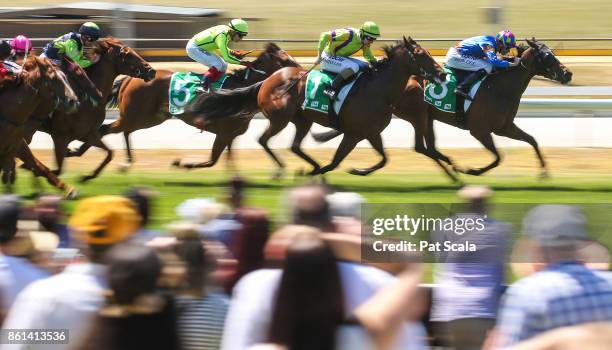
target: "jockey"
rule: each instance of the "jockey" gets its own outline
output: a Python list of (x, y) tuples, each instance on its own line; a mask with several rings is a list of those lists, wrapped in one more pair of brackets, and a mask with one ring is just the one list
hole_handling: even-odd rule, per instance
[(86, 22), (80, 26), (78, 33), (71, 32), (64, 35), (47, 44), (43, 50), (41, 57), (45, 57), (51, 59), (54, 63), (59, 64), (62, 55), (66, 55), (78, 64), (83, 68), (86, 68), (97, 62), (96, 61), (92, 61), (84, 57), (83, 50), (83, 46), (89, 46), (99, 39), (101, 31), (98, 25), (92, 22)]
[(317, 60), (315, 64), (321, 62), (321, 70), (337, 73), (337, 75), (330, 86), (325, 87), (324, 94), (334, 100), (341, 86), (356, 74), (360, 69), (368, 66), (368, 64), (360, 60), (350, 57), (359, 50), (363, 50), (363, 56), (371, 65), (377, 61), (371, 50), (371, 45), (380, 35), (378, 24), (367, 20), (359, 29), (349, 28), (338, 29), (322, 33), (320, 37)]
[(10, 45), (7, 41), (0, 40), (0, 88), (4, 88), (6, 81), (12, 80), (11, 76), (15, 75), (14, 74), (8, 65), (4, 61), (9, 58), (12, 52)]
[(503, 68), (514, 67), (519, 64), (519, 59), (515, 58), (514, 62), (508, 62), (497, 57), (498, 52), (503, 55), (508, 54), (512, 49), (516, 47), (516, 42), (514, 34), (506, 29), (498, 33), (495, 37), (491, 36), (479, 36), (466, 39), (449, 49), (446, 56), (446, 66), (458, 70), (472, 72), (464, 78), (457, 86), (454, 92), (458, 95), (470, 100), (468, 89), (470, 85), (492, 72), (493, 68)]
[[(227, 69), (229, 63), (238, 64), (250, 67), (250, 62), (241, 60), (242, 58), (240, 52), (232, 50), (228, 47), (229, 42), (238, 42), (248, 35), (248, 23), (242, 19), (233, 19), (226, 25), (220, 25), (209, 28), (193, 36), (187, 44), (186, 49), (187, 54), (190, 58), (203, 65), (209, 67), (208, 71), (204, 73), (205, 79), (203, 84), (205, 89), (208, 89), (209, 84), (218, 80)], [(220, 56), (216, 53), (217, 49), (220, 53)]]
[(21, 66), (29, 54), (32, 48), (32, 44), (28, 37), (24, 35), (19, 35), (11, 40), (10, 44), (13, 52), (12, 56), (10, 60), (20, 66)]

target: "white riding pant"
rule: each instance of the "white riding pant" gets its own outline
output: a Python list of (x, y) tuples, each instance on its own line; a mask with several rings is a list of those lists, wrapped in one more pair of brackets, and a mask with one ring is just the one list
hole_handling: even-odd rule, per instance
[(339, 73), (346, 69), (350, 69), (354, 74), (358, 73), (360, 69), (368, 67), (368, 63), (355, 58), (334, 56), (329, 55), (324, 51), (321, 56), (322, 60), (320, 65), (321, 69), (327, 71), (335, 73)]
[(227, 69), (228, 65), (222, 58), (215, 54), (204, 50), (198, 47), (194, 40), (192, 38), (188, 43), (186, 47), (186, 51), (188, 56), (195, 61), (210, 68), (215, 67), (219, 72), (225, 73)]
[(446, 64), (448, 67), (462, 70), (471, 71), (485, 70), (487, 73), (491, 73), (493, 69), (493, 65), (489, 62), (484, 59), (472, 56), (462, 55), (452, 46), (448, 51), (446, 57)]
[(61, 66), (61, 61), (58, 59), (56, 59), (48, 58), (45, 53), (40, 53), (42, 54), (38, 57), (45, 58), (47, 58), (49, 60), (54, 64), (58, 66)]

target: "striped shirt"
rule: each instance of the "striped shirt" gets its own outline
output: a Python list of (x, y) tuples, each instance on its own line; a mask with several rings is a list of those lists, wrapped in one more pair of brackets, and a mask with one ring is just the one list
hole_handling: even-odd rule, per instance
[(176, 300), (177, 304), (179, 333), (183, 350), (197, 350), (219, 349), (223, 331), (225, 319), (229, 304), (229, 298), (223, 294), (212, 293), (202, 297), (177, 296)]
[(517, 282), (509, 288), (505, 296), (498, 325), (504, 347), (532, 337), (540, 333), (559, 327), (575, 325), (583, 323), (603, 321), (612, 321), (612, 272), (591, 270), (580, 264), (572, 262), (553, 264), (544, 270)]

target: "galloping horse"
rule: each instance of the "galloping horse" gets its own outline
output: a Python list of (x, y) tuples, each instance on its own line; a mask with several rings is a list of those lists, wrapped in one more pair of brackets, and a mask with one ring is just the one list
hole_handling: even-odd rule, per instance
[[(24, 140), (17, 151), (16, 157), (23, 161), (22, 167), (31, 171), (36, 176), (41, 176), (45, 177), (49, 184), (63, 191), (67, 197), (74, 197), (77, 191), (71, 186), (65, 184), (41, 162), (32, 153), (28, 145), (31, 141), (34, 134), (41, 125), (51, 117), (56, 108), (49, 102), (45, 103), (41, 103), (27, 123), (25, 127)], [(67, 56), (63, 56), (60, 68), (66, 75), (71, 86), (79, 98), (80, 104), (90, 103), (94, 106), (99, 105), (102, 101), (102, 94), (96, 87), (94, 83), (90, 80), (85, 71)]]
[(22, 144), (26, 122), (41, 104), (50, 104), (55, 108), (61, 104), (67, 111), (75, 110), (78, 106), (78, 98), (68, 83), (66, 76), (52, 65), (49, 60), (37, 57), (31, 56), (25, 63), (19, 79), (19, 83), (15, 86), (5, 88), (0, 95), (0, 163), (3, 171), (2, 180), (4, 184), (12, 184), (15, 179), (15, 163), (14, 158), (16, 152)]
[[(464, 170), (454, 165), (451, 160), (436, 149), (433, 121), (438, 120), (453, 126), (460, 127), (454, 114), (440, 111), (424, 101), (422, 83), (411, 77), (401, 98), (395, 103), (393, 112), (398, 117), (411, 123), (415, 130), (415, 151), (433, 159), (454, 182), (459, 181), (453, 171), (475, 175), (479, 175), (497, 166), (501, 160), (490, 133), (526, 142), (534, 148), (542, 169), (540, 177), (547, 177), (546, 164), (534, 138), (519, 128), (514, 122), (521, 98), (530, 81), (536, 74), (565, 84), (571, 80), (572, 74), (554, 55), (548, 47), (532, 39), (527, 41), (528, 47), (520, 47), (521, 61), (520, 67), (498, 72), (488, 77), (482, 84), (467, 114), (468, 128), (473, 136), (495, 155), (495, 161), (484, 168)], [(312, 135), (319, 142), (325, 142), (341, 134), (336, 130)], [(448, 169), (442, 162), (446, 163), (452, 167)]]
[[(91, 174), (81, 178), (82, 182), (95, 178), (112, 158), (112, 152), (102, 141), (98, 130), (105, 118), (105, 106), (101, 104), (94, 107), (91, 103), (86, 103), (75, 113), (69, 114), (60, 111), (53, 114), (51, 121), (43, 125), (40, 130), (49, 133), (54, 141), (57, 166), (56, 174), (61, 174), (64, 158), (67, 154), (67, 145), (74, 140), (81, 140), (106, 151), (107, 155), (100, 165)], [(156, 71), (133, 50), (115, 38), (105, 38), (97, 41), (93, 50), (95, 54), (100, 56), (99, 61), (86, 69), (87, 74), (102, 94), (103, 102), (107, 99), (111, 92), (114, 80), (118, 75), (122, 74), (140, 78), (148, 82), (155, 78)], [(70, 153), (69, 156), (81, 154)]]
[[(559, 61), (548, 47), (532, 38), (532, 40), (526, 40), (529, 46), (520, 48), (520, 66), (513, 69), (502, 71), (485, 79), (477, 93), (474, 101), (466, 114), (468, 130), (481, 144), (495, 156), (494, 161), (485, 167), (465, 170), (454, 165), (450, 159), (439, 152), (435, 147), (435, 137), (433, 129), (433, 121), (437, 120), (453, 126), (460, 127), (454, 114), (441, 111), (423, 101), (423, 90), (421, 85), (410, 82), (395, 110), (397, 116), (412, 123), (415, 128), (415, 138), (424, 135), (427, 147), (425, 154), (437, 161), (442, 161), (451, 166), (454, 171), (473, 175), (480, 175), (498, 166), (501, 158), (494, 144), (491, 133), (517, 140), (526, 142), (532, 146), (538, 158), (541, 168), (540, 178), (548, 176), (546, 164), (535, 139), (517, 126), (514, 121), (519, 107), (521, 97), (533, 77), (537, 75), (565, 84), (571, 81), (572, 73)], [(449, 174), (443, 164), (438, 163)]]
[(260, 109), (270, 121), (269, 127), (258, 141), (279, 167), (278, 173), (284, 169), (285, 165), (271, 150), (267, 144), (269, 139), (286, 127), (289, 122), (295, 123), (296, 131), (291, 150), (314, 167), (310, 175), (323, 174), (334, 169), (346, 157), (359, 141), (367, 139), (383, 159), (372, 167), (365, 169), (352, 169), (353, 174), (366, 175), (386, 164), (386, 155), (383, 148), (380, 132), (387, 126), (391, 118), (391, 106), (400, 96), (410, 75), (415, 74), (438, 81), (444, 80), (444, 73), (430, 55), (411, 39), (405, 39), (392, 47), (385, 47), (386, 58), (377, 65), (376, 71), (364, 73), (355, 83), (339, 114), (344, 137), (331, 163), (323, 167), (301, 150), (301, 142), (308, 132), (313, 122), (326, 126), (330, 124), (329, 115), (309, 110), (302, 110), (301, 106), (305, 97), (306, 73), (300, 68), (283, 68), (265, 80), (249, 87), (230, 91), (221, 91), (199, 97), (191, 107), (192, 112), (201, 114), (208, 120), (219, 119), (251, 112)]
[[(103, 125), (100, 129), (100, 135), (123, 132), (127, 150), (127, 166), (132, 166), (133, 160), (129, 137), (131, 133), (137, 130), (149, 128), (158, 125), (171, 118), (168, 109), (168, 97), (170, 82), (174, 72), (166, 70), (159, 70), (155, 79), (149, 83), (128, 77), (116, 82), (107, 107), (119, 106), (120, 118), (111, 124)], [(205, 127), (202, 118), (190, 113), (183, 113), (175, 116), (191, 126), (216, 134), (210, 160), (204, 163), (188, 164), (182, 164), (177, 160), (174, 165), (189, 168), (211, 167), (216, 163), (224, 149), (228, 148), (228, 158), (233, 140), (247, 130), (251, 118), (237, 119), (221, 119)], [(275, 44), (269, 43), (255, 61), (252, 62), (252, 67), (230, 74), (223, 84), (223, 89), (233, 89), (239, 87), (248, 86), (264, 79), (279, 69), (285, 67), (299, 67), (292, 57)], [(78, 152), (82, 154), (89, 148), (90, 144), (83, 144)], [(150, 103), (142, 103), (142, 101), (153, 101)]]

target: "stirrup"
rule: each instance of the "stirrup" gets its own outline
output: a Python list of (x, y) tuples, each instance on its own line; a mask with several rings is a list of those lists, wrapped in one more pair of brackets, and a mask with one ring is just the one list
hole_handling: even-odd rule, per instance
[(474, 101), (473, 100), (469, 94), (469, 92), (466, 92), (461, 89), (458, 89), (458, 88), (454, 90), (454, 93), (457, 95), (459, 95), (466, 99), (470, 101)]

